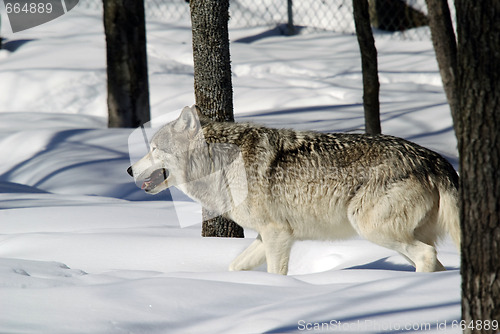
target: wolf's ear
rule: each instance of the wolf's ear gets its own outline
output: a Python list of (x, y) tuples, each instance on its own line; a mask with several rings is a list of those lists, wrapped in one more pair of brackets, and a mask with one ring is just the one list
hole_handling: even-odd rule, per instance
[(187, 106), (183, 108), (180, 116), (176, 121), (174, 126), (176, 131), (183, 132), (188, 132), (188, 134), (193, 135), (197, 133), (200, 127), (200, 123), (195, 109), (191, 107), (191, 108)]
[(202, 113), (200, 108), (195, 104), (194, 103), (191, 107), (191, 108), (196, 114), (200, 122), (203, 123), (209, 122), (211, 121), (209, 117), (206, 116)]
[(198, 116), (199, 117), (203, 116), (202, 112), (201, 114), (201, 109), (195, 104), (194, 103), (191, 107), (191, 111), (192, 109)]

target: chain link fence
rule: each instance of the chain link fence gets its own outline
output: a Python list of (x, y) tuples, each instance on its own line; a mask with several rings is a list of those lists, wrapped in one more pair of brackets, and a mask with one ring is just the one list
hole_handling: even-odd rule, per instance
[[(295, 31), (307, 32), (312, 31), (330, 31), (355, 34), (355, 28), (353, 16), (352, 0), (230, 0), (230, 28), (265, 27), (289, 27), (292, 22)], [(414, 40), (430, 39), (430, 31), (427, 25), (427, 11), (425, 0), (369, 0), (371, 21), (372, 25), (380, 35), (392, 38), (400, 38)], [(158, 19), (163, 21), (190, 24), (189, 3), (184, 0), (145, 0), (146, 14), (146, 19)], [(90, 9), (102, 10), (102, 0), (97, 0), (80, 1), (80, 6)]]

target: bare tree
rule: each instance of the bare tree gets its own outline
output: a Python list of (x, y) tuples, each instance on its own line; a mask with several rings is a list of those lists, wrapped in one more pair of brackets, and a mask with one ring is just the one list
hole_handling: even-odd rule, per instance
[(103, 0), (104, 10), (104, 24), (106, 39), (107, 60), (108, 98), (109, 127), (137, 127), (149, 121), (150, 115), (148, 76), (146, 46), (146, 36), (144, 10), (144, 4), (142, 0)]
[(461, 196), (462, 256), (461, 266), (462, 278), (462, 311), (463, 319), (467, 325), (465, 332), (493, 333), (498, 331), (486, 327), (486, 321), (500, 321), (500, 95), (498, 91), (500, 83), (500, 1), (478, 1), (456, 0), (458, 47), (458, 66), (457, 79), (458, 119), (457, 134), (460, 157), (460, 192)]
[(439, 0), (426, 0), (428, 11), (429, 24), (430, 28), (437, 61), (439, 67), (444, 89), (454, 120), (458, 121), (457, 106), (455, 80), (457, 73), (457, 45), (449, 8), (447, 1)]
[(379, 88), (377, 52), (373, 35), (370, 23), (368, 0), (353, 0), (354, 17), (357, 36), (361, 54), (363, 79), (363, 99), (365, 118), (365, 131), (369, 134), (381, 134), (379, 97)]
[[(228, 29), (229, 9), (229, 0), (190, 0), (192, 28), (194, 71), (194, 83), (196, 103), (201, 110), (203, 114), (216, 121), (234, 122), (233, 102)], [(205, 218), (211, 214), (204, 210), (203, 217), (202, 235), (207, 237), (211, 236), (224, 237), (243, 237), (244, 233), (242, 228), (234, 222), (221, 216), (210, 219)]]
[(438, 0), (427, 0), (431, 32), (446, 95), (451, 107), (460, 158), (460, 214), (462, 234), (461, 258), (462, 290), (462, 321), (461, 326), (465, 333), (497, 333), (500, 314), (500, 139), (500, 96), (497, 91), (500, 83), (500, 3), (492, 1), (478, 1), (456, 0), (457, 25), (458, 41), (456, 41), (447, 2)]

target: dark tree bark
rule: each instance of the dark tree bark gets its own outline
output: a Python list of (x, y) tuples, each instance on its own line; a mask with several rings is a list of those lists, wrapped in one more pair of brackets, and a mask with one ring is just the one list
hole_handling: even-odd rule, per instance
[[(216, 121), (234, 121), (233, 110), (233, 102), (228, 30), (229, 8), (229, 0), (190, 0), (194, 65), (194, 84), (196, 103), (201, 110), (203, 114)], [(205, 219), (210, 214), (204, 210), (203, 214), (204, 218), (202, 229), (202, 236), (209, 237), (244, 237), (243, 229), (234, 222), (220, 216), (212, 219)]]
[(443, 84), (444, 89), (452, 114), (455, 124), (458, 124), (459, 117), (457, 107), (456, 85), (457, 65), (457, 47), (455, 34), (447, 1), (439, 0), (426, 0), (428, 11), (429, 24), (432, 36), (433, 44)]
[(361, 54), (363, 79), (363, 99), (365, 118), (365, 131), (369, 134), (381, 134), (379, 97), (379, 86), (378, 71), (377, 52), (373, 35), (371, 28), (369, 15), (368, 0), (353, 0), (354, 17), (357, 36)]
[(474, 329), (467, 327), (465, 333), (494, 333), (493, 328), (486, 328), (485, 321), (500, 321), (500, 93), (500, 1), (482, 1), (456, 0), (458, 44), (458, 61), (457, 88), (459, 117), (460, 121), (457, 127), (458, 146), (460, 155), (460, 192), (462, 200), (460, 213), (462, 229), (462, 260), (461, 264), (462, 282), (462, 315), (466, 325), (473, 325)]
[(104, 25), (105, 29), (107, 57), (108, 99), (109, 127), (137, 127), (149, 121), (150, 114), (146, 44), (146, 36), (144, 10), (144, 4), (142, 0), (103, 0), (104, 10)]

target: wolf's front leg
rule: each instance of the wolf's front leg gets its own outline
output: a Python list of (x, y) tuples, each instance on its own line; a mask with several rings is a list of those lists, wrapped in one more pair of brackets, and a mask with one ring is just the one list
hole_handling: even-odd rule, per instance
[(265, 251), (261, 236), (259, 234), (251, 245), (240, 254), (230, 265), (229, 270), (231, 271), (250, 270), (257, 267), (265, 262)]
[(273, 228), (269, 228), (261, 232), (263, 242), (265, 250), (267, 265), (267, 269), (268, 273), (272, 273), (284, 275), (287, 275), (291, 248), (294, 242), (293, 234), (290, 230), (279, 228), (275, 229)]

